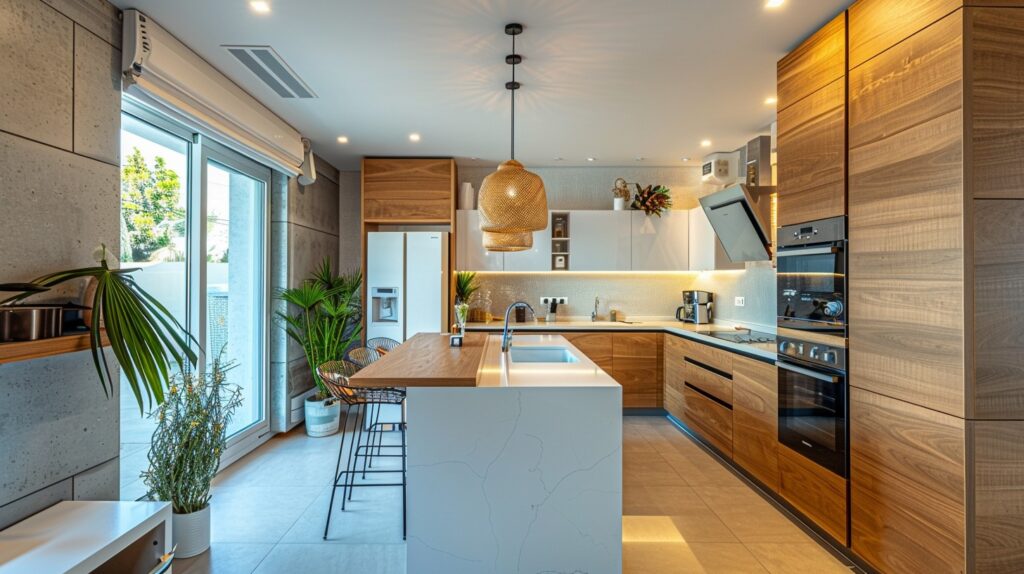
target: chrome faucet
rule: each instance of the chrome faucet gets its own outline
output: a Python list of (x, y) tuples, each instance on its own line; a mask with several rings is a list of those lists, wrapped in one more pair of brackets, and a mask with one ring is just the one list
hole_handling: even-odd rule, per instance
[(595, 297), (594, 304), (594, 309), (591, 315), (591, 321), (595, 323), (598, 319), (598, 315), (599, 301), (600, 303), (599, 297)]
[(501, 348), (502, 352), (506, 352), (510, 349), (513, 332), (509, 327), (509, 321), (511, 312), (518, 307), (524, 307), (530, 311), (531, 315), (535, 316), (535, 312), (531, 305), (523, 301), (516, 301), (508, 306), (506, 310), (504, 328)]

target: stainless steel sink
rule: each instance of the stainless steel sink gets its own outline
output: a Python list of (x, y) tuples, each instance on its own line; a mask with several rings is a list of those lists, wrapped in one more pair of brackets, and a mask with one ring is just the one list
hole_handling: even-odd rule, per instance
[(520, 347), (512, 346), (509, 351), (510, 359), (512, 363), (576, 363), (580, 361), (568, 348), (559, 346), (542, 347), (538, 346), (532, 346)]

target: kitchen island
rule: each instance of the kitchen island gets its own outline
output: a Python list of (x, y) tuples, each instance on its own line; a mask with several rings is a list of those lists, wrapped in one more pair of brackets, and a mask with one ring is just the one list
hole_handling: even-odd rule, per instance
[(501, 336), (469, 333), (462, 348), (448, 348), (446, 335), (419, 334), (352, 378), (353, 385), (406, 387), (407, 391), (408, 457), (408, 513), (407, 564), (409, 573), (621, 572), (622, 557), (622, 393), (620, 385), (560, 335), (518, 335), (509, 353), (501, 352)]

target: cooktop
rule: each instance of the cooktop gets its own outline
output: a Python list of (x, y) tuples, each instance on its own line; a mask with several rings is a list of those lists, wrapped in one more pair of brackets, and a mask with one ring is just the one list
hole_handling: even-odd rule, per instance
[(746, 344), (765, 343), (774, 343), (776, 339), (774, 334), (755, 331), (743, 330), (737, 330), (735, 331), (716, 331), (709, 333), (710, 336), (716, 338), (734, 343)]

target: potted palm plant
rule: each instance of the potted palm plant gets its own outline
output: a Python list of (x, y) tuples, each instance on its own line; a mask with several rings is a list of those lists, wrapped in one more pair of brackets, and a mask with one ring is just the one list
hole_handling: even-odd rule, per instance
[(459, 331), (463, 332), (469, 312), (470, 306), (470, 300), (479, 287), (476, 281), (476, 273), (468, 271), (460, 271), (456, 273), (455, 289), (456, 293), (455, 300), (455, 316)]
[(90, 331), (90, 344), (94, 365), (102, 386), (108, 397), (112, 396), (117, 380), (110, 372), (106, 354), (102, 352), (104, 328), (115, 358), (142, 411), (146, 404), (161, 403), (164, 399), (164, 392), (175, 366), (179, 371), (196, 365), (199, 345), (159, 301), (140, 287), (130, 274), (138, 269), (111, 269), (108, 264), (106, 246), (101, 244), (94, 254), (100, 265), (51, 273), (34, 279), (31, 284), (36, 286), (1, 301), (0, 305), (22, 300), (38, 292), (66, 282), (86, 279), (90, 281), (91, 312), (87, 314)]
[(341, 405), (332, 398), (316, 370), (318, 366), (328, 361), (341, 359), (349, 348), (359, 339), (361, 332), (361, 316), (360, 295), (362, 276), (359, 272), (337, 275), (332, 271), (329, 258), (324, 258), (320, 265), (307, 280), (297, 287), (283, 290), (278, 297), (296, 308), (294, 313), (278, 313), (289, 337), (301, 346), (310, 369), (317, 392), (308, 398), (304, 406), (307, 435), (314, 437), (330, 436), (339, 430)]
[(183, 558), (197, 555), (207, 550), (210, 544), (210, 517), (211, 483), (219, 468), (229, 422), (234, 411), (242, 402), (241, 390), (236, 386), (226, 384), (226, 372), (231, 368), (217, 359), (204, 373), (187, 370), (172, 378), (164, 400), (150, 416), (155, 418), (157, 423), (149, 451), (149, 469), (141, 474), (154, 499), (171, 502), (173, 508), (172, 529), (177, 556)]

